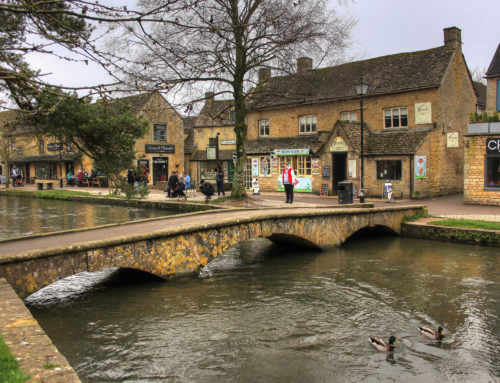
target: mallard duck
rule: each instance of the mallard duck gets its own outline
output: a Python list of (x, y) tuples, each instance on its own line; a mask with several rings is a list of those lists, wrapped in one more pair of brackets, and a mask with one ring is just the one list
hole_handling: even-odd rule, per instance
[(434, 340), (440, 340), (444, 338), (443, 326), (439, 326), (437, 330), (431, 328), (425, 327), (418, 327), (419, 332), (424, 336)]
[(379, 338), (373, 337), (369, 337), (369, 340), (372, 345), (379, 351), (384, 351), (382, 352), (390, 351), (394, 350), (394, 342), (399, 342), (401, 341), (394, 336), (389, 337), (389, 342), (384, 341)]

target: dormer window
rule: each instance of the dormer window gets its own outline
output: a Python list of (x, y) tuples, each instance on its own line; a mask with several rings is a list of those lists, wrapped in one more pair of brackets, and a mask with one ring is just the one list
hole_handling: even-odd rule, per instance
[(306, 116), (300, 116), (299, 119), (299, 133), (315, 133), (316, 131), (316, 127), (317, 119), (316, 115), (308, 115)]

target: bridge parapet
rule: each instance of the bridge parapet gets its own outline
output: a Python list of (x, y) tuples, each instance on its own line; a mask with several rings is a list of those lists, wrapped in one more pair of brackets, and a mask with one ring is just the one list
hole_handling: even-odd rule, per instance
[(263, 237), (278, 241), (294, 239), (302, 244), (321, 249), (339, 246), (348, 238), (365, 227), (383, 226), (399, 234), (403, 217), (425, 213), (425, 206), (400, 206), (383, 208), (329, 209), (312, 209), (284, 210), (271, 213), (267, 211), (246, 211), (240, 216), (228, 216), (205, 223), (193, 223), (147, 233), (119, 237), (4, 256), (0, 257), (0, 277), (6, 278), (20, 296), (24, 298), (43, 287), (65, 277), (84, 271), (97, 271), (110, 267), (121, 267), (138, 269), (167, 279), (174, 276), (195, 273), (215, 258), (237, 243), (258, 237)]

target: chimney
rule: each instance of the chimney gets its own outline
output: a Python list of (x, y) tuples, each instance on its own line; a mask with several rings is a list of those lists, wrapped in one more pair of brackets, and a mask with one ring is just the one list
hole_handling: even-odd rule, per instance
[(209, 104), (213, 102), (211, 101), (214, 101), (214, 92), (205, 92), (205, 104)]
[(460, 49), (461, 51), (461, 46), (462, 42), (461, 39), (461, 31), (459, 28), (455, 27), (444, 28), (444, 44), (455, 49)]
[(261, 84), (266, 82), (270, 80), (271, 76), (271, 68), (260, 68), (258, 72), (258, 83)]
[(297, 58), (297, 73), (300, 74), (306, 73), (312, 70), (312, 59), (307, 57)]

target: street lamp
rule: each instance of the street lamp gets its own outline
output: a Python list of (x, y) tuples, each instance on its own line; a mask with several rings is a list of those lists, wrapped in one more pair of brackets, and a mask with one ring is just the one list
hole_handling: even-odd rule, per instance
[(361, 152), (360, 156), (361, 160), (361, 165), (360, 186), (360, 191), (359, 195), (360, 203), (365, 203), (364, 186), (364, 134), (363, 111), (363, 96), (367, 94), (368, 84), (364, 79), (362, 74), (357, 83), (355, 83), (356, 92), (360, 97), (360, 106), (361, 116), (360, 114), (361, 122)]

